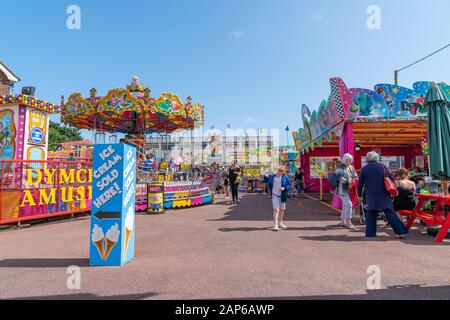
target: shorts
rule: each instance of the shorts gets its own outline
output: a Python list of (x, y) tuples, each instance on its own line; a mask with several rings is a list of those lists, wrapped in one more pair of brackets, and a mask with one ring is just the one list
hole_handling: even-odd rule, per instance
[(286, 202), (282, 202), (281, 199), (282, 198), (275, 195), (272, 195), (272, 199), (273, 209), (280, 209), (285, 210), (286, 208)]

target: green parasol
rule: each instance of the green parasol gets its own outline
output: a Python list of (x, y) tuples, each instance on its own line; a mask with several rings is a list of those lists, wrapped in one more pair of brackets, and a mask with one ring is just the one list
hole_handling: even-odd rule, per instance
[(425, 104), (428, 108), (428, 129), (430, 173), (434, 178), (441, 179), (450, 179), (450, 112), (448, 107), (449, 101), (443, 92), (436, 83), (433, 82), (431, 87), (428, 92), (425, 100)]

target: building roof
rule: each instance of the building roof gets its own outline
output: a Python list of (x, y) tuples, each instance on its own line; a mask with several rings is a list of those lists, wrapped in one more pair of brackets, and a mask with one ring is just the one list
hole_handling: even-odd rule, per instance
[(19, 82), (20, 80), (20, 78), (14, 74), (14, 73), (5, 63), (0, 60), (0, 71), (4, 73), (9, 81), (15, 82)]
[(84, 140), (80, 141), (65, 142), (58, 144), (61, 146), (66, 150), (71, 150), (73, 146), (91, 146), (93, 145), (91, 141), (89, 140)]

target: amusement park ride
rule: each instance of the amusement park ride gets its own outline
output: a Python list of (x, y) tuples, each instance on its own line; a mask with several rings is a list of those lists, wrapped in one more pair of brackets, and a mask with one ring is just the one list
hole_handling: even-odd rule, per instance
[[(141, 85), (138, 77), (132, 77), (132, 83), (124, 88), (111, 89), (104, 97), (98, 97), (96, 89), (91, 89), (89, 98), (85, 98), (79, 93), (72, 94), (68, 99), (67, 104), (62, 97), (61, 118), (63, 123), (81, 129), (94, 130), (96, 138), (103, 136), (104, 143), (104, 133), (110, 133), (117, 139), (117, 133), (125, 134), (124, 143), (134, 146), (137, 150), (139, 172), (136, 196), (137, 200), (137, 210), (146, 210), (151, 208), (148, 204), (151, 200), (147, 192), (147, 184), (163, 183), (164, 195), (159, 206), (154, 206), (155, 211), (167, 208), (187, 207), (213, 202), (212, 187), (207, 184), (211, 179), (187, 174), (190, 168), (187, 164), (179, 164), (176, 169), (169, 167), (168, 163), (161, 163), (153, 162), (150, 166), (145, 159), (145, 134), (162, 133), (166, 134), (182, 130), (192, 130), (203, 125), (204, 121), (204, 107), (198, 103), (193, 104), (191, 96), (183, 103), (177, 95), (167, 92), (163, 93), (159, 98), (152, 98), (150, 89)], [(181, 169), (185, 171), (186, 175), (178, 174)]]
[[(158, 98), (152, 98), (150, 89), (141, 85), (137, 76), (132, 78), (132, 83), (124, 88), (111, 89), (104, 97), (98, 97), (96, 89), (91, 89), (89, 97), (85, 98), (79, 93), (71, 94), (66, 102), (62, 96), (61, 107), (35, 98), (33, 91), (24, 91), (20, 94), (12, 94), (12, 85), (20, 80), (0, 61), (0, 172), (1, 176), (0, 203), (0, 224), (19, 223), (25, 221), (89, 211), (92, 204), (92, 162), (63, 158), (48, 157), (49, 114), (60, 114), (63, 123), (81, 129), (92, 130), (95, 134), (94, 143), (106, 143), (105, 134), (111, 134), (109, 143), (115, 143), (119, 134), (126, 135), (120, 142), (136, 147), (138, 160), (136, 195), (136, 210), (151, 212), (149, 202), (159, 205), (158, 211), (162, 211), (166, 208), (175, 208), (201, 205), (213, 202), (213, 173), (194, 172), (190, 163), (178, 163), (175, 167), (166, 162), (150, 161), (145, 159), (145, 135), (155, 133), (167, 134), (180, 130), (192, 130), (204, 124), (204, 107), (198, 103), (193, 104), (191, 96), (183, 103), (176, 94), (165, 92)], [(151, 196), (148, 186), (155, 183), (160, 183), (162, 195), (156, 202)]]

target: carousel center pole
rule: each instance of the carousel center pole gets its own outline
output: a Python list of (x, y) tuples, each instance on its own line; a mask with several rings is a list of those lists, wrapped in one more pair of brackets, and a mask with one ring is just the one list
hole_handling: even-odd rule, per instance
[(193, 128), (190, 129), (191, 146), (191, 165), (195, 164), (194, 163), (194, 147), (193, 132)]

